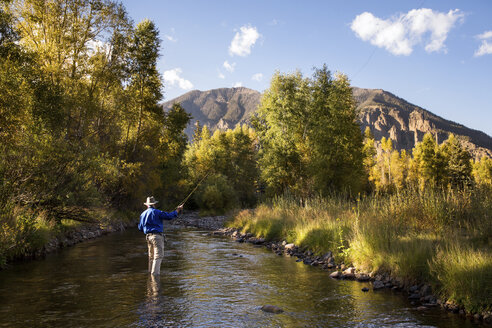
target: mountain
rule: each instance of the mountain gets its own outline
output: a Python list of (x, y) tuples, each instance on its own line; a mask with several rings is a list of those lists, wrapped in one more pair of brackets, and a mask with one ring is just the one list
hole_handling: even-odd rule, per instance
[(260, 101), (261, 94), (257, 91), (243, 87), (236, 88), (223, 88), (204, 91), (194, 90), (162, 104), (164, 111), (169, 111), (174, 102), (179, 102), (186, 111), (191, 114), (193, 118), (191, 122), (185, 131), (188, 136), (193, 135), (193, 128), (197, 120), (203, 125), (208, 125), (211, 130), (234, 128), (236, 124), (247, 123), (249, 119), (257, 107)]
[[(377, 141), (384, 137), (391, 138), (396, 149), (400, 150), (404, 149), (410, 150), (414, 147), (416, 142), (421, 141), (426, 132), (431, 132), (439, 143), (445, 141), (451, 132), (460, 139), (465, 148), (469, 150), (476, 158), (486, 155), (492, 158), (492, 138), (483, 132), (471, 129), (457, 123), (444, 119), (389, 92), (379, 89), (366, 89), (354, 87), (353, 92), (357, 105), (362, 132), (368, 125)], [(242, 87), (237, 88), (223, 88), (204, 91), (194, 90), (161, 105), (166, 112), (171, 108), (173, 103), (178, 102), (194, 117), (186, 130), (188, 136), (192, 136), (194, 123), (199, 120), (202, 125), (207, 124), (212, 130), (232, 128), (239, 123), (247, 123), (260, 102), (261, 94), (257, 91)]]
[(480, 131), (471, 129), (459, 124), (440, 117), (418, 106), (411, 104), (403, 99), (396, 96), (389, 92), (379, 89), (365, 89), (353, 87), (353, 91), (354, 97), (358, 105), (359, 115), (362, 130), (369, 126), (376, 140), (380, 140), (382, 137), (391, 138), (396, 149), (400, 150), (404, 149), (409, 150), (413, 148), (416, 142), (421, 141), (424, 135), (429, 132), (435, 136), (438, 143), (444, 142), (448, 137), (450, 133), (454, 134), (462, 143), (462, 145), (472, 153), (474, 157), (480, 157), (484, 155), (492, 157), (492, 138), (486, 134)]

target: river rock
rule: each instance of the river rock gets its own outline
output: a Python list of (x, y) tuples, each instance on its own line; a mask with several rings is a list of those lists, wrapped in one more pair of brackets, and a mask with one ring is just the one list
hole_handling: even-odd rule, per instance
[(377, 280), (373, 282), (373, 290), (376, 290), (384, 288), (384, 283), (381, 281)]
[(420, 300), (420, 294), (415, 293), (411, 294), (408, 298), (408, 299), (413, 300)]
[(444, 308), (454, 313), (458, 313), (459, 311), (459, 306), (451, 302), (448, 301), (444, 304)]
[(431, 304), (437, 304), (437, 300), (435, 296), (433, 295), (428, 295), (426, 296), (425, 296), (421, 298), (421, 302)]
[(350, 267), (348, 268), (342, 272), (345, 274), (355, 274), (356, 269), (354, 267)]
[(369, 288), (365, 287), (364, 286), (361, 290), (364, 292), (368, 292), (369, 290)]
[(338, 271), (333, 271), (335, 272), (332, 272), (329, 276), (334, 279), (340, 279), (342, 275), (342, 273)]
[(355, 278), (355, 274), (351, 273), (344, 273), (346, 272), (345, 270), (342, 274), (342, 278), (346, 280), (354, 280)]
[(425, 285), (421, 288), (420, 293), (420, 295), (424, 297), (432, 294), (432, 287), (429, 285)]
[(296, 245), (292, 243), (288, 243), (290, 244), (287, 244), (284, 246), (285, 250), (292, 250), (295, 246)]
[(370, 280), (370, 279), (369, 275), (363, 273), (359, 273), (355, 275), (356, 280), (360, 282), (365, 282)]
[(334, 257), (333, 256), (333, 253), (330, 251), (323, 256), (323, 261), (328, 262), (329, 262), (330, 258)]
[(265, 305), (261, 307), (261, 310), (265, 312), (277, 314), (284, 312), (283, 309), (280, 308), (274, 305)]
[(492, 314), (488, 313), (484, 315), (482, 319), (483, 319), (483, 321), (487, 324), (492, 324)]

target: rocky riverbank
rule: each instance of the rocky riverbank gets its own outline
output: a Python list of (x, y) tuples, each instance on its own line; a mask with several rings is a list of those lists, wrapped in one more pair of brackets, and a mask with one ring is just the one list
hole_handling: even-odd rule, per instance
[[(423, 282), (417, 284), (404, 281), (396, 277), (393, 277), (386, 273), (370, 272), (363, 272), (354, 267), (348, 267), (342, 263), (336, 263), (332, 252), (328, 252), (322, 256), (316, 256), (313, 252), (285, 242), (269, 242), (262, 238), (258, 238), (249, 233), (241, 233), (238, 229), (230, 228), (220, 228), (210, 234), (217, 235), (228, 236), (238, 242), (246, 242), (258, 245), (262, 245), (271, 250), (280, 256), (286, 256), (297, 257), (297, 262), (302, 262), (307, 265), (315, 266), (319, 267), (323, 270), (329, 271), (329, 278), (338, 279), (355, 280), (361, 282), (370, 282), (372, 285), (372, 291), (376, 292), (382, 289), (387, 289), (404, 294), (419, 311), (424, 311), (429, 308), (436, 307), (440, 307), (450, 312), (458, 314), (476, 322), (480, 322), (488, 325), (492, 325), (492, 312), (474, 313), (466, 312), (464, 308), (446, 300), (440, 299), (434, 294), (431, 285)], [(370, 288), (364, 287), (361, 291), (370, 292)]]
[(134, 225), (127, 222), (120, 221), (106, 226), (102, 226), (98, 224), (89, 225), (85, 225), (79, 228), (67, 231), (63, 235), (51, 238), (49, 242), (44, 245), (42, 249), (38, 250), (35, 255), (40, 256), (57, 250), (63, 248), (67, 247), (72, 246), (81, 242), (99, 237), (113, 232), (124, 231), (128, 227)]
[(219, 230), (224, 227), (225, 221), (229, 218), (226, 216), (205, 216), (201, 217), (198, 212), (194, 211), (187, 211), (181, 215), (177, 218), (168, 222), (175, 226), (194, 227), (206, 230)]

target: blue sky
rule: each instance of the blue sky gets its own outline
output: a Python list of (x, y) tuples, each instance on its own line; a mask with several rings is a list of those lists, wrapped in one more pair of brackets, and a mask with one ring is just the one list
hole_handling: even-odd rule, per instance
[(162, 42), (159, 69), (165, 80), (165, 100), (169, 100), (193, 89), (205, 90), (223, 87), (242, 86), (262, 91), (268, 88), (272, 74), (277, 70), (281, 72), (294, 72), (297, 68), (306, 76), (311, 75), (313, 66), (319, 67), (326, 63), (332, 72), (339, 71), (347, 75), (353, 86), (386, 90), (440, 116), (492, 135), (492, 0), (459, 1), (429, 0), (407, 1), (369, 1), (365, 0), (337, 1), (251, 0), (247, 1), (227, 0), (179, 0), (124, 0), (124, 4), (130, 16), (136, 23), (146, 18), (153, 20), (159, 29)]

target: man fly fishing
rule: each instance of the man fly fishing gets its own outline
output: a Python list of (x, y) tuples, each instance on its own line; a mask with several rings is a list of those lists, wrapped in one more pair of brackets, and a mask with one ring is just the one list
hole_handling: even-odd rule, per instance
[(159, 210), (154, 207), (157, 202), (152, 195), (151, 197), (147, 197), (147, 201), (143, 204), (148, 208), (140, 216), (140, 221), (138, 227), (139, 230), (145, 232), (148, 246), (148, 253), (149, 257), (148, 270), (152, 275), (160, 275), (160, 268), (164, 253), (163, 220), (170, 220), (178, 216), (182, 212), (183, 204), (179, 205), (175, 211), (171, 212), (164, 212)]
[(164, 246), (163, 223), (164, 220), (170, 220), (177, 217), (182, 212), (184, 204), (197, 189), (199, 185), (203, 182), (210, 172), (210, 169), (196, 186), (173, 212), (166, 212), (158, 210), (154, 206), (158, 203), (153, 196), (147, 197), (147, 201), (143, 204), (148, 208), (140, 216), (140, 220), (138, 225), (138, 229), (146, 234), (146, 238), (148, 246), (148, 253), (149, 257), (148, 270), (152, 275), (160, 275), (160, 269), (164, 253)]

